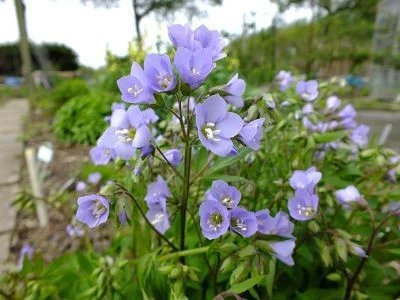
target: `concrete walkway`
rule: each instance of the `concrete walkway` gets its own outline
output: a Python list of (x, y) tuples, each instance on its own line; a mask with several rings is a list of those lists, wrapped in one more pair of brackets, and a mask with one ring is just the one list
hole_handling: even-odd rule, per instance
[(19, 138), (23, 132), (23, 117), (27, 115), (28, 111), (28, 101), (23, 99), (12, 100), (0, 105), (0, 144), (1, 148), (0, 153), (0, 270), (3, 262), (7, 260), (9, 253), (11, 234), (16, 222), (16, 209), (11, 206), (12, 201), (17, 190), (20, 179), (20, 173), (23, 160), (23, 143)]
[(384, 128), (387, 124), (392, 124), (392, 129), (387, 139), (386, 146), (400, 152), (400, 112), (374, 111), (357, 111), (357, 121), (368, 125), (371, 127), (371, 131), (372, 135), (380, 136)]

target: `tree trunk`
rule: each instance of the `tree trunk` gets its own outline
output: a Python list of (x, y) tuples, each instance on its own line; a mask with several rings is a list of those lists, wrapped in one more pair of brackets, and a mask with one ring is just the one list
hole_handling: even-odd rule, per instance
[(138, 12), (137, 4), (137, 0), (132, 0), (132, 4), (134, 13), (135, 20), (136, 38), (137, 43), (140, 48), (142, 47), (142, 36), (140, 26), (141, 19), (142, 17)]
[(25, 83), (28, 87), (31, 94), (34, 89), (33, 77), (32, 76), (32, 64), (28, 36), (26, 27), (25, 10), (25, 6), (22, 0), (15, 0), (15, 4), (18, 23), (20, 39), (20, 52), (22, 64), (22, 73), (25, 79)]

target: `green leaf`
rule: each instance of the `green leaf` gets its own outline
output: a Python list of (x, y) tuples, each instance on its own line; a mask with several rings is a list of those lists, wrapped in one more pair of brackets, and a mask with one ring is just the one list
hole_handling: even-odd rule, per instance
[(160, 94), (155, 94), (155, 99), (156, 103), (159, 107), (163, 107), (165, 106), (165, 102), (163, 96)]
[(341, 275), (337, 273), (331, 273), (327, 275), (326, 278), (331, 281), (335, 281), (337, 282), (341, 280)]
[(241, 160), (248, 154), (252, 151), (251, 149), (247, 148), (242, 148), (238, 153), (236, 156), (220, 158), (216, 161), (215, 165), (209, 169), (208, 170), (205, 174), (205, 175), (209, 175), (217, 172), (228, 167), (233, 164)]
[(256, 285), (265, 277), (264, 275), (260, 275), (260, 276), (253, 277), (240, 283), (234, 285), (227, 291), (233, 293), (238, 294), (242, 293), (248, 290)]
[(269, 263), (269, 267), (268, 268), (269, 270), (267, 275), (266, 276), (266, 283), (267, 291), (269, 298), (272, 298), (273, 288), (275, 276), (276, 266), (276, 261), (275, 257), (272, 257)]
[(248, 262), (246, 261), (240, 264), (233, 270), (231, 275), (230, 278), (230, 284), (232, 285), (237, 282), (244, 278), (249, 272), (250, 271)]
[(186, 83), (182, 83), (180, 87), (180, 90), (184, 96), (190, 96), (192, 91), (191, 90), (190, 86)]
[(339, 238), (335, 238), (334, 240), (334, 244), (336, 252), (341, 260), (345, 262), (347, 261), (348, 249), (348, 248), (345, 241), (344, 240)]
[(257, 253), (257, 249), (253, 246), (251, 245), (249, 245), (247, 246), (238, 252), (239, 257), (243, 259), (244, 258), (246, 257), (255, 255)]
[(227, 182), (238, 182), (249, 183), (249, 180), (243, 177), (238, 176), (224, 175), (217, 175), (213, 176), (207, 177), (212, 180), (223, 180)]
[(332, 131), (334, 132), (329, 132), (318, 134), (320, 133), (314, 133), (315, 142), (321, 144), (333, 142), (337, 140), (345, 137), (349, 133), (346, 131)]

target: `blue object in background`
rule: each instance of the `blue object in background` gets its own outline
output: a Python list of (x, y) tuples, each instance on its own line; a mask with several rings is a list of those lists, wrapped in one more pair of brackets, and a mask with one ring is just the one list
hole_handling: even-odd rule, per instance
[(23, 83), (23, 77), (9, 76), (8, 76), (4, 78), (4, 84), (8, 86), (18, 87), (22, 85)]
[(363, 88), (365, 86), (365, 82), (364, 78), (360, 77), (361, 76), (347, 75), (345, 78), (347, 84), (354, 88)]

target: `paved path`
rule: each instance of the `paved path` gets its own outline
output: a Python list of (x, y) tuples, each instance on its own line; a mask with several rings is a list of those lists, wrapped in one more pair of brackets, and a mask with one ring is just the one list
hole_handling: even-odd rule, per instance
[(22, 118), (28, 114), (28, 101), (21, 99), (17, 100), (12, 100), (0, 105), (0, 144), (1, 148), (0, 153), (0, 270), (3, 262), (7, 260), (9, 253), (11, 234), (16, 222), (16, 209), (10, 205), (17, 190), (20, 179), (20, 173), (23, 160), (23, 143), (19, 138), (23, 132), (23, 122)]
[(386, 146), (390, 147), (400, 153), (400, 112), (373, 111), (358, 111), (357, 114), (357, 121), (368, 125), (371, 127), (372, 135), (376, 134), (378, 138), (381, 134), (384, 128), (388, 124), (392, 124), (392, 129), (387, 139)]

